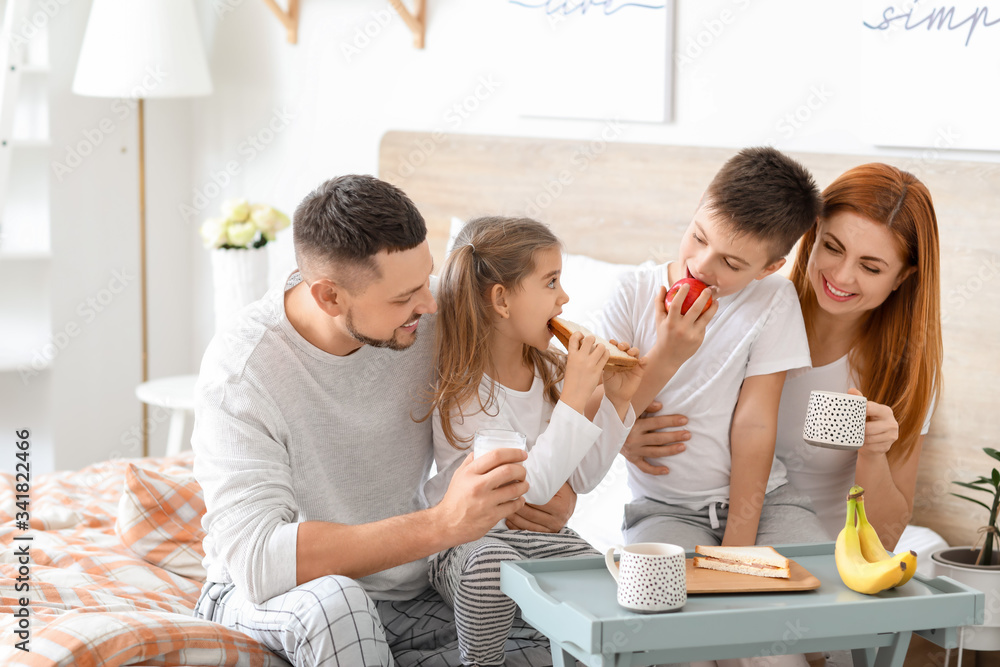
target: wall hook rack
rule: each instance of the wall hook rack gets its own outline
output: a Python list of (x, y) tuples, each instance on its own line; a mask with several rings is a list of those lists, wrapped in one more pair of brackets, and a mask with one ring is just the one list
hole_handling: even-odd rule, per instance
[(265, 3), (272, 12), (276, 16), (286, 29), (288, 43), (293, 44), (297, 44), (297, 39), (299, 19), (299, 8), (300, 0), (287, 0), (287, 10), (282, 9), (275, 0), (264, 0)]
[[(399, 0), (388, 0), (413, 34), (414, 47), (420, 49), (424, 48), (426, 25), (426, 0), (415, 0), (413, 13)], [(264, 0), (265, 3), (286, 29), (288, 43), (296, 45), (298, 32), (300, 0), (287, 0), (287, 10), (281, 8), (275, 0)]]

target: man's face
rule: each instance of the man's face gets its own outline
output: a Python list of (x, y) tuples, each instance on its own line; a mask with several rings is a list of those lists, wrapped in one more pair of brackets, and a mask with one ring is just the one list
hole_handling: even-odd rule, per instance
[(395, 253), (381, 252), (374, 257), (380, 277), (368, 282), (358, 294), (344, 294), (344, 321), (348, 332), (357, 342), (375, 347), (403, 350), (415, 343), (420, 315), (436, 312), (437, 306), (430, 290), (429, 279), (433, 269), (433, 261), (427, 241), (412, 249)]
[(703, 203), (696, 212), (691, 224), (685, 232), (680, 245), (679, 262), (684, 272), (681, 277), (693, 277), (708, 285), (717, 287), (719, 298), (736, 293), (748, 285), (755, 279), (760, 279), (780, 268), (784, 261), (770, 263), (768, 244), (749, 235), (734, 236), (733, 232), (722, 220), (720, 215)]

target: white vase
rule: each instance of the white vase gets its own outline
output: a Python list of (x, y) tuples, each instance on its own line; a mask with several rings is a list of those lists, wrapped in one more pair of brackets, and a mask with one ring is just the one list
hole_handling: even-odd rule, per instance
[(254, 249), (217, 249), (212, 252), (212, 259), (214, 294), (215, 328), (216, 333), (224, 330), (243, 307), (261, 298), (268, 289), (268, 257), (265, 247)]

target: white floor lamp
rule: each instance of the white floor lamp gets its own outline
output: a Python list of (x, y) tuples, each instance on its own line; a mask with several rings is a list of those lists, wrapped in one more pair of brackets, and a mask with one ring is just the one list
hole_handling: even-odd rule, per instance
[[(73, 92), (80, 95), (136, 100), (138, 108), (139, 214), (141, 316), (142, 382), (148, 381), (148, 364), (145, 171), (144, 138), (144, 100), (148, 98), (170, 98), (208, 95), (213, 90), (192, 0), (94, 0), (86, 30), (73, 84)], [(148, 405), (142, 403), (143, 456), (148, 456)]]

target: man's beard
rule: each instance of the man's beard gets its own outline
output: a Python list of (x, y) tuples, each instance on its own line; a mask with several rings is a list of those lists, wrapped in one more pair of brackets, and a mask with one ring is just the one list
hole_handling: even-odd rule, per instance
[[(416, 338), (406, 343), (397, 340), (395, 331), (392, 338), (384, 340), (369, 337), (361, 333), (356, 328), (353, 320), (352, 311), (347, 311), (345, 321), (346, 327), (349, 333), (354, 339), (363, 344), (376, 348), (385, 348), (396, 351), (406, 350), (415, 342)], [(414, 317), (419, 320), (419, 315)]]

